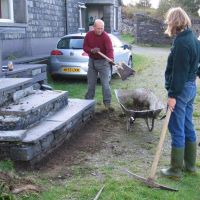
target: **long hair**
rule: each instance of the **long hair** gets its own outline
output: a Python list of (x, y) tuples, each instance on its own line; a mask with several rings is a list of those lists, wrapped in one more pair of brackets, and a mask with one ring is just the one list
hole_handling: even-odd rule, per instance
[(168, 34), (169, 36), (173, 36), (177, 34), (187, 27), (191, 27), (191, 21), (189, 17), (185, 11), (181, 8), (180, 7), (177, 7), (169, 9), (167, 13), (166, 14), (166, 18), (165, 23), (167, 24), (167, 28), (165, 32), (165, 34)]

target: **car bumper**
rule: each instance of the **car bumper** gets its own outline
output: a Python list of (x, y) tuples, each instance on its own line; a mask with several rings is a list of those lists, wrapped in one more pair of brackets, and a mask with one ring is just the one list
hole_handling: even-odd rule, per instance
[(55, 75), (69, 76), (76, 77), (82, 77), (87, 76), (88, 67), (88, 63), (75, 63), (77, 64), (71, 63), (52, 63), (50, 64), (50, 68), (49, 70), (50, 74)]

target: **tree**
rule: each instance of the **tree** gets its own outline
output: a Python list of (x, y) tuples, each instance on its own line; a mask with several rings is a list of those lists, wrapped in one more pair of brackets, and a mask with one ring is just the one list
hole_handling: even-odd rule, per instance
[(160, 0), (159, 2), (159, 6), (157, 10), (161, 16), (164, 16), (167, 11), (170, 7), (174, 7), (171, 5), (171, 1), (169, 0)]
[(152, 7), (151, 6), (151, 2), (150, 4), (149, 0), (139, 0), (139, 3), (136, 4), (137, 7), (148, 8)]
[(197, 16), (198, 16), (198, 11), (200, 8), (200, 0), (160, 0), (159, 5), (158, 11), (161, 15), (165, 15), (163, 14), (166, 13), (169, 8), (174, 7), (180, 6), (181, 7), (187, 12), (192, 15)]
[(187, 11), (191, 14), (198, 15), (198, 11), (200, 8), (200, 0), (189, 0), (191, 1), (185, 0), (176, 0), (174, 1), (178, 4), (176, 5), (180, 5)]

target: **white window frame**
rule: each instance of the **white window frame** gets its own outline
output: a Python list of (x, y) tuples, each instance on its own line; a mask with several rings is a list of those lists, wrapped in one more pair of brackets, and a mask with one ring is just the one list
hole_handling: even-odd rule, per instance
[(78, 6), (79, 8), (79, 28), (82, 29), (83, 27), (83, 26), (82, 19), (83, 21), (82, 17), (82, 13), (83, 9), (86, 9), (86, 7), (84, 3), (80, 3), (80, 1)]
[(10, 16), (9, 17), (11, 18), (7, 19), (0, 18), (0, 22), (6, 22), (13, 23), (14, 21), (13, 5), (13, 0), (8, 0), (9, 4), (9, 14)]

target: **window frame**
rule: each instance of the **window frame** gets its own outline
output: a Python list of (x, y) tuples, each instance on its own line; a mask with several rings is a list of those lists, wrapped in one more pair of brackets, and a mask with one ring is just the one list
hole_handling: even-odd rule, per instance
[(0, 18), (0, 22), (2, 22), (6, 23), (4, 22), (9, 23), (14, 23), (14, 13), (13, 4), (13, 0), (8, 0), (9, 2), (9, 13), (10, 17), (9, 15), (10, 18), (8, 19)]

